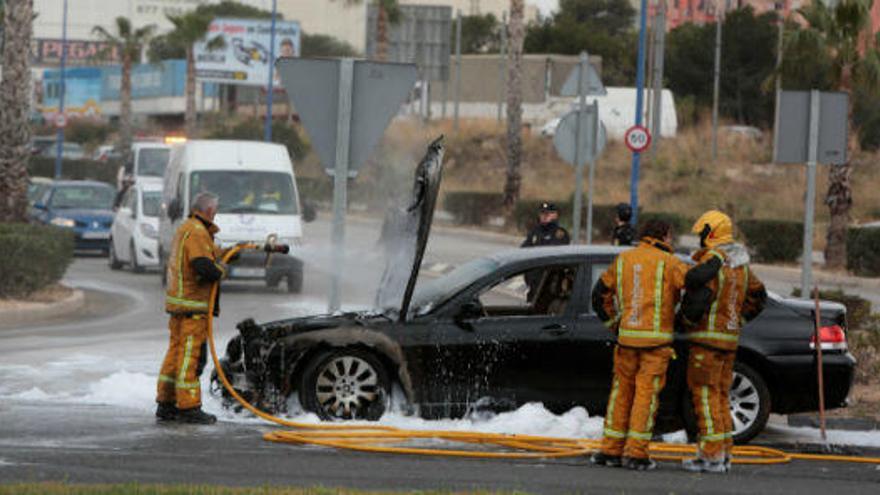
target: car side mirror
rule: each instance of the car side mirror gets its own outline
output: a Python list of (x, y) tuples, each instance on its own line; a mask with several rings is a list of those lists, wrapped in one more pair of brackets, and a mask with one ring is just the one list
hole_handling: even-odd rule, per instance
[(473, 331), (474, 329), (472, 321), (483, 316), (483, 305), (477, 300), (473, 300), (463, 304), (460, 308), (454, 319), (456, 325), (466, 330)]
[(312, 203), (308, 202), (304, 202), (302, 206), (302, 218), (304, 222), (308, 223), (312, 222), (316, 220), (317, 214), (316, 208)]
[(170, 220), (174, 221), (180, 218), (180, 204), (178, 199), (174, 197), (169, 203), (167, 209), (167, 214)]

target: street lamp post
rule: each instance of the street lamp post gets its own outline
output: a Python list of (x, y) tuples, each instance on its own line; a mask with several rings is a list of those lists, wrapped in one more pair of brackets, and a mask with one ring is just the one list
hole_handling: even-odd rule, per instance
[[(68, 51), (67, 42), (67, 32), (68, 0), (63, 0), (63, 7), (62, 34), (62, 51), (60, 65), (59, 104), (58, 115), (64, 115), (65, 110), (66, 76), (65, 72), (66, 60)], [(58, 125), (56, 133), (56, 148), (55, 171), (55, 178), (60, 180), (62, 173), (62, 157), (64, 134), (64, 126)]]
[(264, 141), (268, 142), (272, 140), (272, 112), (274, 89), (274, 76), (275, 54), (276, 21), (277, 11), (277, 0), (273, 0), (272, 5), (272, 14), (270, 36), (269, 58), (270, 62), (267, 89), (267, 112), (265, 117), (264, 132)]
[[(641, 0), (640, 13), (640, 27), (638, 41), (637, 70), (636, 85), (636, 101), (635, 124), (641, 126), (643, 118), (644, 77), (645, 49), (646, 38), (645, 34), (646, 28), (647, 6), (647, 0)], [(634, 151), (632, 157), (631, 180), (631, 191), (632, 223), (636, 226), (638, 214), (638, 188), (640, 169), (640, 153)]]

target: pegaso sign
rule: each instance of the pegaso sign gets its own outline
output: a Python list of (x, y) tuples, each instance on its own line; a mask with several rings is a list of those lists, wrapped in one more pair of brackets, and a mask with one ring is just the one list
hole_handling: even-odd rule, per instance
[[(244, 85), (265, 86), (269, 76), (271, 27), (271, 20), (220, 19), (212, 21), (206, 40), (211, 40), (219, 36), (224, 41), (223, 48), (208, 50), (206, 41), (196, 43), (194, 49), (197, 79), (204, 81)], [(297, 21), (276, 21), (275, 50), (275, 58), (300, 56), (300, 27)]]

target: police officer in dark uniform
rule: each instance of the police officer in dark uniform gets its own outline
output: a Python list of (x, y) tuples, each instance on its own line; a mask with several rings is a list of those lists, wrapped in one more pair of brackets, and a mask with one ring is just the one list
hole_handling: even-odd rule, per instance
[[(555, 204), (544, 201), (539, 208), (538, 217), (539, 223), (528, 234), (520, 247), (554, 246), (570, 244), (570, 237), (568, 232), (558, 224), (559, 212)], [(545, 271), (538, 269), (526, 272), (524, 276), (528, 288), (527, 301), (533, 302)]]
[(632, 209), (630, 205), (625, 203), (619, 203), (616, 208), (616, 214), (615, 226), (613, 230), (612, 240), (612, 244), (618, 246), (633, 246), (636, 240), (636, 232), (634, 228), (631, 224), (632, 214)]
[(552, 203), (545, 202), (540, 205), (538, 216), (539, 223), (529, 232), (521, 247), (551, 246), (558, 245), (566, 245), (570, 243), (570, 237), (568, 232), (558, 224), (559, 216), (558, 208)]

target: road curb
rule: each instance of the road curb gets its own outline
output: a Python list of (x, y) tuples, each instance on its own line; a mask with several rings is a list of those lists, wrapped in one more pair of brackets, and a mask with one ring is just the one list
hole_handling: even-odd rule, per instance
[(70, 296), (60, 301), (52, 303), (40, 303), (36, 302), (28, 303), (24, 303), (24, 307), (13, 309), (0, 309), (0, 321), (2, 321), (2, 327), (13, 327), (51, 319), (66, 315), (78, 311), (84, 307), (85, 303), (85, 295), (83, 291), (78, 289), (74, 289)]

